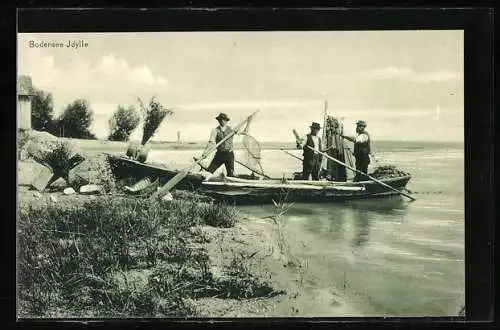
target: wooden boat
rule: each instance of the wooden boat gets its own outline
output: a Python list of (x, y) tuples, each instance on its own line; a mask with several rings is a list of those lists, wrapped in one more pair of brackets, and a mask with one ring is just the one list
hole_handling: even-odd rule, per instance
[[(123, 156), (112, 155), (108, 154), (107, 156), (112, 172), (116, 179), (120, 180), (123, 179), (131, 179), (137, 181), (146, 177), (158, 179), (158, 185), (163, 185), (176, 175), (178, 171), (174, 169), (170, 169), (164, 166), (142, 163), (136, 160)], [(205, 178), (200, 174), (190, 173), (176, 186), (177, 189), (186, 190), (194, 190), (200, 187), (202, 182)]]
[[(206, 179), (200, 174), (189, 172), (180, 182), (175, 184), (175, 189), (195, 191), (219, 201), (240, 204), (264, 204), (282, 201), (293, 202), (331, 202), (337, 200), (358, 199), (402, 194), (412, 199), (412, 197), (402, 192), (411, 178), (409, 174), (398, 170), (393, 166), (383, 167), (371, 174), (371, 178), (361, 182), (348, 181), (347, 168), (354, 170), (351, 165), (343, 163), (348, 158), (340, 136), (342, 132), (342, 126), (335, 117), (324, 117), (328, 128), (325, 138), (328, 153), (322, 153), (327, 159), (327, 169), (325, 177), (338, 178), (338, 181), (315, 181), (301, 180), (296, 177), (279, 179), (268, 178), (262, 179), (253, 175), (241, 175), (234, 177), (217, 176)], [(158, 179), (158, 184), (162, 186), (177, 175), (179, 171), (159, 165), (146, 164), (128, 157), (108, 155), (108, 159), (115, 177), (119, 179), (135, 177), (140, 180), (146, 177)]]
[(125, 186), (125, 192), (130, 195), (140, 196), (149, 195), (155, 192), (159, 186), (159, 180), (157, 179), (153, 181), (149, 178), (146, 178), (141, 180), (134, 185), (130, 187), (131, 186)]
[[(397, 195), (398, 193), (383, 186), (371, 180), (367, 181), (356, 182), (348, 181), (344, 182), (326, 181), (311, 181), (287, 179), (255, 180), (243, 179), (236, 177), (216, 177), (202, 182), (202, 186), (200, 192), (215, 199), (228, 203), (243, 204), (263, 204), (277, 202), (284, 200), (288, 202), (329, 202), (338, 200), (368, 198), (392, 195)], [(412, 178), (408, 175), (393, 177), (379, 180), (392, 187), (398, 190), (403, 190), (408, 182)]]

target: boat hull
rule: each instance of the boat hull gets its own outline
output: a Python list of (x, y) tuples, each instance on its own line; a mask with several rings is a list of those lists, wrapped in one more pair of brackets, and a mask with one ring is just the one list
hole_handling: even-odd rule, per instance
[[(133, 179), (137, 181), (147, 177), (158, 179), (159, 186), (164, 185), (178, 173), (178, 171), (172, 169), (168, 169), (162, 166), (142, 163), (123, 156), (107, 155), (111, 170), (116, 179), (120, 180), (123, 179)], [(176, 189), (189, 190), (195, 190), (200, 187), (204, 178), (202, 175), (192, 174), (188, 174), (185, 178), (176, 185)]]
[[(269, 204), (282, 201), (291, 202), (305, 202), (310, 203), (319, 202), (323, 203), (351, 199), (361, 199), (397, 195), (398, 193), (373, 181), (355, 182), (341, 182), (337, 183), (331, 182), (320, 183), (316, 186), (312, 185), (309, 187), (303, 184), (294, 186), (293, 181), (289, 181), (291, 187), (286, 189), (286, 184), (261, 184), (254, 187), (250, 182), (246, 185), (232, 183), (212, 184), (208, 182), (203, 182), (200, 192), (215, 199), (226, 203), (237, 204)], [(381, 179), (380, 181), (384, 182), (395, 189), (400, 191), (404, 189), (411, 178), (410, 176), (404, 176), (395, 178)]]
[[(373, 181), (353, 182), (344, 182), (289, 180), (283, 181), (279, 179), (265, 180), (258, 180), (235, 178), (227, 178), (205, 181), (202, 175), (189, 173), (174, 189), (194, 191), (221, 202), (236, 204), (270, 204), (281, 201), (294, 202), (321, 203), (352, 199), (361, 199), (397, 195), (398, 193)], [(162, 186), (176, 175), (178, 171), (157, 165), (145, 164), (123, 156), (108, 155), (110, 166), (116, 179), (130, 179), (141, 180), (146, 177), (158, 179), (158, 185)], [(411, 177), (407, 175), (393, 178), (378, 179), (399, 191), (404, 189)]]

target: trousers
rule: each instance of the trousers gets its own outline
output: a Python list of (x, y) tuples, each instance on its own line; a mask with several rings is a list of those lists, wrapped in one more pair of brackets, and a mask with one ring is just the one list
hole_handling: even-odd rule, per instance
[[(368, 166), (370, 162), (370, 160), (369, 156), (358, 156), (357, 158), (356, 156), (355, 166), (357, 170), (367, 174), (368, 171)], [(364, 175), (357, 173), (356, 174), (353, 181), (357, 182), (367, 180), (368, 178)]]
[(220, 151), (218, 150), (215, 155), (210, 164), (207, 170), (211, 173), (215, 172), (223, 163), (226, 169), (227, 175), (228, 176), (234, 176), (234, 153), (231, 151)]
[(321, 165), (321, 155), (317, 154), (314, 154), (311, 159), (304, 157), (303, 164), (302, 180), (309, 180), (310, 175), (312, 178), (312, 180), (319, 180), (319, 173)]

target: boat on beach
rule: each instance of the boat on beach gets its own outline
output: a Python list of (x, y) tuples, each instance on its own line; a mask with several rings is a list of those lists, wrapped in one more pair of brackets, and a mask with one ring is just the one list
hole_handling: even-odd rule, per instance
[[(112, 172), (116, 180), (123, 180), (125, 179), (139, 181), (146, 177), (158, 179), (158, 183), (160, 186), (165, 184), (175, 176), (178, 172), (178, 170), (169, 168), (160, 164), (152, 164), (141, 162), (123, 155), (115, 155), (107, 154), (107, 158)], [(189, 173), (186, 177), (177, 184), (176, 188), (182, 190), (188, 190), (193, 191), (200, 187), (205, 178), (203, 175), (195, 173)]]
[[(393, 195), (398, 195), (398, 193), (371, 180), (356, 182), (348, 181), (344, 182), (326, 181), (314, 181), (287, 179), (264, 179), (260, 180), (252, 179), (244, 179), (236, 177), (214, 177), (202, 182), (202, 186), (200, 192), (215, 199), (228, 203), (243, 204), (260, 204), (271, 203), (285, 200), (288, 202), (331, 202), (340, 200), (369, 198)], [(404, 190), (411, 177), (410, 175), (402, 175), (400, 176), (380, 179), (380, 181), (397, 190)]]
[[(222, 202), (240, 204), (261, 204), (274, 203), (282, 201), (293, 202), (332, 202), (336, 200), (359, 199), (396, 195), (402, 195), (412, 200), (415, 198), (403, 192), (412, 175), (398, 169), (394, 166), (379, 166), (371, 173), (363, 173), (354, 168), (352, 160), (341, 136), (343, 128), (341, 122), (335, 117), (327, 116), (325, 111), (325, 127), (323, 139), (326, 143), (326, 148), (324, 152), (319, 151), (325, 162), (323, 179), (317, 180), (303, 180), (298, 172), (293, 177), (273, 178), (265, 174), (260, 163), (260, 147), (256, 140), (251, 143), (244, 143), (247, 149), (249, 158), (253, 160), (252, 164), (241, 164), (251, 171), (251, 175), (240, 174), (233, 177), (228, 177), (223, 175), (207, 177), (201, 174), (192, 172), (196, 167), (207, 170), (200, 164), (200, 160), (196, 160), (187, 168), (183, 170), (172, 169), (165, 166), (145, 163), (146, 155), (139, 160), (133, 157), (108, 155), (108, 159), (114, 176), (118, 179), (133, 178), (137, 181), (147, 178), (157, 181), (160, 187), (154, 195), (158, 195), (171, 189), (187, 190), (196, 192)], [(347, 176), (347, 169), (363, 175), (364, 181), (355, 181)], [(301, 159), (285, 150), (281, 149), (290, 156)], [(254, 138), (245, 133), (245, 139)], [(244, 120), (239, 126), (245, 125)], [(246, 120), (250, 120), (254, 113)]]
[[(332, 202), (337, 200), (356, 199), (397, 195), (398, 193), (371, 180), (357, 182), (349, 181), (340, 182), (327, 180), (315, 181), (295, 179), (294, 177), (276, 178), (267, 179), (252, 175), (241, 174), (234, 177), (228, 177), (223, 175), (211, 177), (207, 179), (202, 174), (190, 173), (176, 185), (176, 189), (194, 191), (222, 202), (240, 204), (268, 204), (285, 199), (289, 202)], [(166, 183), (176, 175), (179, 171), (159, 165), (142, 163), (124, 156), (107, 155), (115, 178), (120, 179), (130, 178), (139, 181), (145, 177), (157, 179), (157, 184), (161, 185)], [(403, 172), (398, 172), (399, 174), (384, 178), (379, 178), (379, 180), (397, 190), (404, 190), (412, 176)]]

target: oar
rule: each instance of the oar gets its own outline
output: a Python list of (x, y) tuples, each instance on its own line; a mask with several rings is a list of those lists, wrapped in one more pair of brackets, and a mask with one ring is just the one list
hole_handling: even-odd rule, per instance
[(257, 170), (253, 169), (239, 161), (235, 160), (235, 162), (251, 171), (265, 178), (270, 179), (272, 178), (268, 176), (262, 172)]
[[(348, 165), (340, 161), (333, 157), (332, 157), (325, 153), (319, 152), (321, 154), (329, 159), (338, 163), (356, 172), (366, 176), (375, 182), (406, 197), (412, 200), (412, 201), (416, 200), (416, 199), (409, 195), (392, 187), (389, 185), (379, 180), (374, 178), (366, 173), (363, 173), (363, 172), (351, 167)], [(312, 147), (308, 146), (310, 149), (314, 150)]]
[[(303, 159), (295, 155), (294, 155), (291, 153), (282, 148), (279, 149), (291, 156), (295, 158), (300, 161), (303, 161)], [(323, 151), (326, 151), (334, 147), (332, 146), (329, 147)]]
[(287, 154), (299, 160), (299, 161), (303, 161), (303, 159), (289, 152), (282, 148), (279, 149), (281, 150)]
[(240, 123), (234, 128), (232, 132), (225, 137), (214, 146), (208, 149), (199, 159), (195, 161), (183, 170), (178, 173), (156, 192), (151, 196), (152, 198), (161, 197), (161, 195), (166, 193), (170, 191), (170, 190), (187, 176), (189, 172), (203, 160), (208, 157), (209, 154), (214, 151), (223, 143), (227, 140), (231, 138), (236, 134), (237, 134), (244, 124), (256, 114), (260, 110), (257, 110), (246, 118), (245, 120)]
[[(235, 163), (237, 163), (251, 171), (255, 173), (268, 179), (270, 179), (272, 178), (268, 176), (262, 172), (256, 170), (251, 168), (248, 166), (236, 160), (235, 159)], [(200, 163), (198, 165), (200, 166), (202, 170), (209, 172), (208, 168), (207, 168)], [(195, 157), (192, 158), (196, 161)]]

